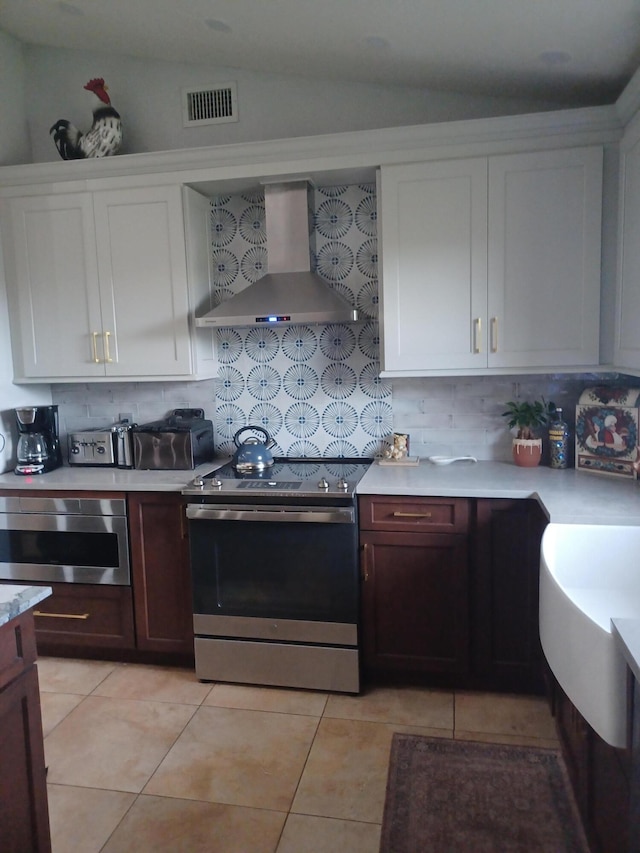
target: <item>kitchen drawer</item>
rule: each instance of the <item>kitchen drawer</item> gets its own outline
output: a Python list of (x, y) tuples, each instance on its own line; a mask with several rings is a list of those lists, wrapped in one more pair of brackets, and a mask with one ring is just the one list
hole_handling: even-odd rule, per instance
[(422, 531), (434, 533), (467, 533), (469, 518), (469, 500), (457, 498), (429, 498), (398, 496), (361, 496), (359, 500), (360, 528), (364, 530), (409, 531)]
[(28, 611), (10, 620), (0, 627), (0, 690), (24, 672), (36, 659), (36, 646), (32, 615)]
[(120, 586), (52, 583), (53, 595), (42, 602), (34, 609), (37, 645), (40, 654), (47, 653), (50, 647), (88, 648), (93, 647), (131, 649), (135, 648), (133, 610), (131, 588)]

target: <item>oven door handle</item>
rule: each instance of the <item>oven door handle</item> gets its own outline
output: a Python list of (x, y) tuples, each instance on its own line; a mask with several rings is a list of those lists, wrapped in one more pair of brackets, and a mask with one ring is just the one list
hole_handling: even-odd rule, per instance
[(311, 523), (343, 523), (352, 524), (355, 520), (354, 510), (350, 508), (339, 508), (311, 507), (307, 508), (278, 506), (253, 508), (241, 507), (213, 507), (205, 505), (188, 504), (186, 508), (186, 515), (189, 520), (196, 521), (279, 522), (294, 523), (298, 522)]

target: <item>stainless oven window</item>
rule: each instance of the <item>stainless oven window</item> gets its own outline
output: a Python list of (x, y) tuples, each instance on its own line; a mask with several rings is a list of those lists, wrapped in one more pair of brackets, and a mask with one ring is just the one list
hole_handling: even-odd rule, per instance
[[(190, 524), (190, 541), (195, 613), (202, 614), (350, 623), (358, 621), (357, 526), (351, 523), (286, 520), (286, 513), (279, 513), (278, 523), (262, 523), (257, 520), (197, 520)], [(244, 511), (236, 514), (246, 517)]]

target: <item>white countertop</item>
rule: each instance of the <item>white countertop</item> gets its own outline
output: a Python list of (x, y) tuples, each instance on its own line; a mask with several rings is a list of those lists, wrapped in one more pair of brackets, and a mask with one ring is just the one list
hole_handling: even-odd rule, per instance
[(52, 594), (52, 587), (5, 584), (1, 584), (0, 589), (0, 626), (15, 618)]
[(178, 492), (197, 474), (206, 474), (222, 466), (227, 460), (226, 458), (204, 463), (193, 470), (171, 470), (155, 471), (66, 465), (42, 475), (26, 476), (17, 475), (12, 472), (0, 475), (0, 490), (27, 489), (37, 491), (77, 490), (136, 491), (163, 491)]
[[(557, 470), (546, 467), (524, 468), (508, 462), (458, 462), (439, 467), (424, 459), (416, 466), (372, 465), (359, 483), (358, 494), (490, 498), (532, 498), (538, 500), (552, 522), (567, 523), (640, 524), (640, 484), (634, 481), (569, 469)], [(43, 475), (27, 477), (17, 476), (12, 472), (0, 475), (0, 490), (31, 489), (35, 491), (59, 490), (156, 491), (178, 492), (197, 474), (206, 474), (224, 464), (228, 459), (218, 459), (187, 471), (151, 471), (65, 466)]]
[(636, 481), (579, 471), (574, 469), (558, 470), (545, 467), (527, 468), (504, 462), (457, 462), (442, 467), (422, 459), (418, 466), (397, 466), (373, 464), (359, 483), (358, 494), (492, 498), (532, 498), (538, 500), (551, 521), (560, 523), (625, 524), (640, 525), (640, 485)]

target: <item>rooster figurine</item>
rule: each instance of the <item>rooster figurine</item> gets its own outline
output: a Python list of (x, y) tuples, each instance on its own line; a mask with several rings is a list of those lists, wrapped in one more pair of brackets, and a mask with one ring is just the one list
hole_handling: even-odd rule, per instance
[(95, 96), (95, 104), (93, 108), (93, 122), (91, 128), (84, 134), (66, 119), (60, 119), (49, 129), (61, 158), (67, 160), (90, 158), (98, 158), (113, 155), (119, 150), (122, 140), (121, 118), (118, 112), (113, 108), (103, 78), (96, 78), (91, 80), (83, 87)]

